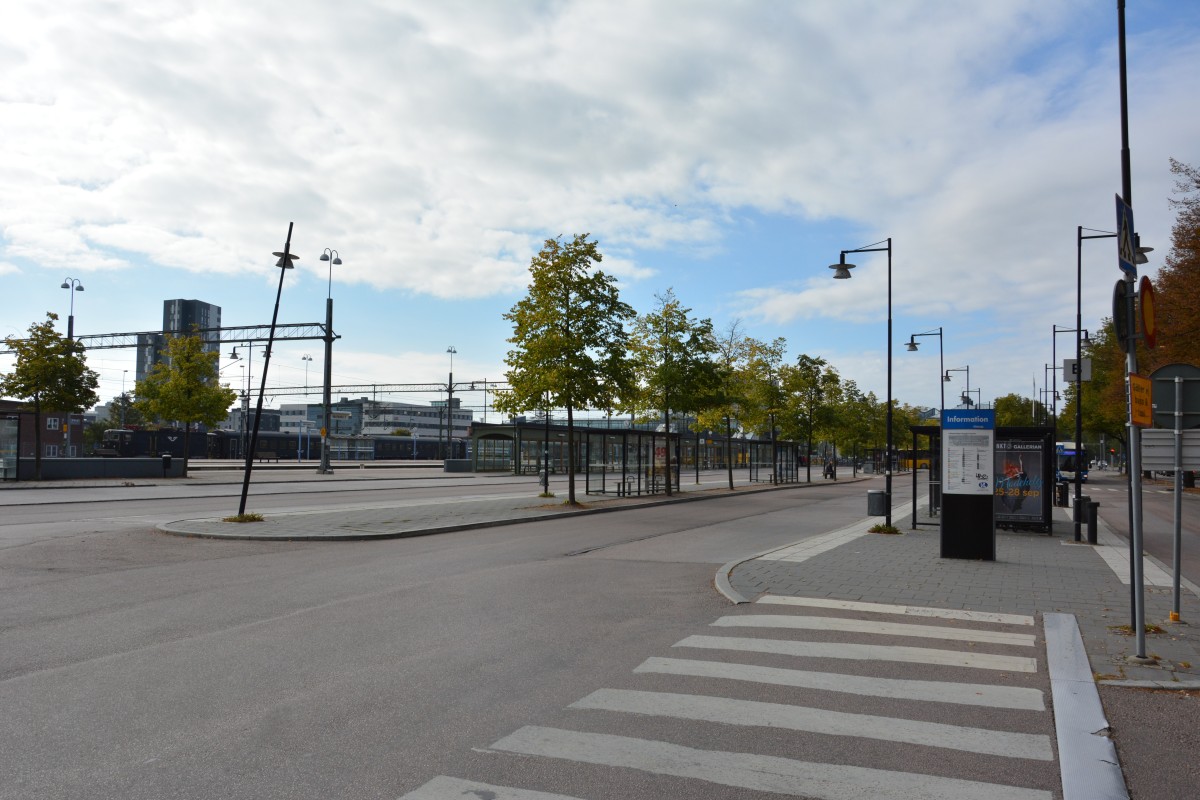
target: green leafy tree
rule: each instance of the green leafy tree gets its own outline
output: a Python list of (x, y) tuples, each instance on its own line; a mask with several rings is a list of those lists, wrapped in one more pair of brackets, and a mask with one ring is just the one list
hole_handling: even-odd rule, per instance
[(670, 435), (672, 410), (680, 413), (697, 412), (719, 402), (717, 364), (712, 360), (717, 348), (710, 319), (696, 320), (669, 288), (665, 294), (656, 296), (659, 305), (653, 312), (637, 317), (631, 337), (632, 352), (637, 366), (641, 390), (641, 404), (652, 407), (661, 412), (668, 440), (666, 451), (666, 494), (672, 495)]
[(27, 338), (5, 337), (5, 345), (16, 354), (16, 362), (12, 372), (0, 379), (0, 393), (27, 402), (24, 407), (34, 412), (35, 448), (35, 478), (40, 480), (42, 475), (42, 410), (66, 413), (80, 413), (98, 402), (98, 374), (87, 368), (84, 356), (85, 346), (55, 331), (56, 314), (48, 311), (45, 322), (31, 324)]
[(750, 351), (749, 338), (741, 331), (740, 322), (735, 319), (721, 335), (713, 337), (716, 348), (714, 361), (716, 385), (711, 403), (697, 412), (697, 424), (703, 428), (714, 429), (724, 427), (726, 435), (726, 449), (725, 458), (729, 489), (734, 489), (733, 459), (732, 446), (734, 420), (741, 426), (740, 415), (747, 402), (746, 373)]
[(136, 399), (134, 406), (143, 416), (150, 419), (175, 421), (184, 424), (184, 439), (183, 476), (187, 477), (191, 430), (194, 423), (215, 426), (228, 415), (228, 410), (237, 397), (236, 390), (218, 383), (218, 352), (204, 350), (205, 341), (197, 335), (171, 336), (166, 341), (165, 359), (154, 366), (149, 375), (136, 385)]
[(628, 336), (625, 325), (636, 315), (632, 308), (620, 300), (615, 279), (594, 267), (603, 259), (595, 241), (588, 241), (587, 234), (576, 234), (568, 243), (559, 238), (546, 240), (542, 250), (531, 260), (528, 293), (503, 317), (514, 324), (513, 336), (508, 340), (513, 347), (506, 356), (508, 391), (496, 395), (495, 405), (502, 413), (517, 414), (534, 409), (556, 407), (566, 409), (568, 433), (568, 503), (575, 504), (575, 463), (574, 410), (589, 408), (611, 409), (629, 402), (636, 394), (635, 368), (627, 353)]
[[(1083, 357), (1092, 361), (1092, 379), (1082, 383), (1082, 427), (1093, 435), (1102, 434), (1125, 445), (1128, 408), (1125, 385), (1126, 375), (1125, 355), (1112, 329), (1111, 319), (1105, 318), (1099, 328), (1083, 346)], [(1079, 401), (1076, 382), (1067, 383), (1066, 395), (1067, 402), (1063, 412), (1064, 418), (1074, 420), (1075, 403)]]
[(1022, 397), (1014, 393), (1009, 394), (995, 399), (993, 407), (995, 412), (995, 425), (999, 427), (1006, 426), (1010, 427), (1029, 426), (1035, 425), (1036, 414), (1043, 409), (1040, 404), (1029, 398)]
[(134, 396), (127, 392), (114, 398), (109, 408), (110, 419), (107, 427), (112, 428), (139, 427), (145, 424), (144, 418), (136, 404)]
[(814, 437), (828, 441), (835, 437), (836, 410), (841, 398), (841, 379), (837, 372), (825, 359), (802, 354), (795, 365), (785, 373), (785, 388), (789, 397), (787, 418), (790, 424), (783, 429), (786, 438), (806, 440), (807, 480), (811, 481), (811, 466)]

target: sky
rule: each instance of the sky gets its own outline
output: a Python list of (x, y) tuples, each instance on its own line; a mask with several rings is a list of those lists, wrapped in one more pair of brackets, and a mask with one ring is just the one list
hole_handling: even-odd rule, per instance
[[(73, 318), (76, 335), (160, 330), (164, 299), (198, 299), (221, 306), (225, 326), (270, 324), (279, 277), (275, 264), (290, 225), (297, 269), (286, 273), (277, 320), (286, 324), (323, 322), (327, 293), (335, 306), (333, 385), (429, 383), (503, 380), (512, 329), (502, 316), (525, 295), (530, 261), (548, 238), (590, 233), (625, 301), (644, 314), (667, 289), (720, 332), (735, 324), (756, 339), (786, 338), (789, 359), (817, 355), (882, 400), (887, 390), (889, 285), (886, 253), (860, 253), (852, 280), (831, 280), (840, 252), (891, 240), (892, 394), (903, 404), (950, 407), (967, 386), (985, 402), (1010, 393), (1041, 399), (1048, 367), (1073, 351), (1075, 320), (1077, 227), (1114, 231), (1121, 149), (1116, 0), (794, 0), (424, 0), (133, 2), (7, 0), (0, 43), (0, 336), (21, 336), (48, 311)], [(1200, 2), (1128, 0), (1126, 8), (1132, 195), (1137, 230), (1154, 251), (1143, 272), (1152, 276), (1170, 247), (1172, 179), (1168, 158), (1200, 165)], [(1114, 239), (1083, 242), (1082, 327), (1095, 330), (1108, 315), (1118, 271)], [(268, 405), (304, 399), (283, 389), (321, 383), (323, 344), (278, 342), (269, 365)], [(105, 401), (133, 385), (134, 350), (93, 350), (87, 355)], [(251, 380), (225, 347), (221, 374), (240, 390)], [(905, 347), (911, 334), (940, 330), (913, 353)], [(395, 392), (378, 398), (422, 403), (431, 396)], [(463, 404), (482, 412), (483, 394), (462, 392)], [(327, 247), (338, 252), (341, 266), (318, 260)], [(954, 382), (939, 380), (939, 343), (944, 364)], [(83, 293), (62, 290), (67, 278), (83, 283)]]

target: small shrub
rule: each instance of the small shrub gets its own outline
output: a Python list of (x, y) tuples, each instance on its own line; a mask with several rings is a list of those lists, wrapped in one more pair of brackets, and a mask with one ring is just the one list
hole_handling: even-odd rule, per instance
[(261, 522), (265, 520), (261, 513), (245, 513), (223, 518), (222, 521), (232, 523)]

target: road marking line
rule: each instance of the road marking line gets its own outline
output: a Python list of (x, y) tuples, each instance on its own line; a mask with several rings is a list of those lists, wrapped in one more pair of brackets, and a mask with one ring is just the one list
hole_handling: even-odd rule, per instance
[[(870, 517), (843, 528), (806, 539), (759, 556), (756, 558), (763, 560), (802, 562), (866, 535), (871, 527), (878, 523), (877, 518)], [(912, 502), (901, 505), (893, 510), (893, 517), (903, 517), (911, 510)]]
[(1047, 761), (1054, 760), (1050, 739), (1047, 735), (993, 730), (874, 715), (860, 714), (800, 706), (710, 696), (613, 689), (600, 689), (571, 704), (569, 708), (599, 710), (701, 721), (732, 725), (775, 728), (834, 736), (867, 738), (1013, 758)]
[(817, 598), (771, 595), (764, 595), (755, 601), (761, 603), (804, 606), (881, 613), (906, 615), (1016, 625), (1033, 626), (1035, 621), (1033, 616), (968, 610), (885, 604)]
[(494, 800), (580, 800), (576, 797), (463, 780), (446, 776), (438, 776), (422, 786), (403, 796), (398, 800), (461, 800), (464, 796)]
[(1000, 686), (986, 684), (878, 678), (720, 662), (654, 657), (650, 657), (635, 669), (635, 673), (655, 673), (725, 679), (813, 689), (859, 695), (1035, 711), (1046, 711), (1043, 692), (1032, 688)]
[[(1108, 565), (1122, 583), (1128, 585), (1130, 581), (1129, 544), (1107, 530), (1100, 528), (1097, 536), (1099, 547), (1092, 548)], [(1143, 581), (1152, 586), (1173, 587), (1173, 577), (1148, 559), (1143, 558)]]
[(715, 784), (824, 800), (905, 800), (918, 797), (928, 800), (1051, 800), (1052, 792), (935, 776), (842, 765), (814, 763), (757, 754), (702, 750), (669, 743), (614, 735), (580, 732), (528, 725), (491, 745), (493, 750), (570, 760), (585, 763), (637, 769), (650, 773), (708, 781)]
[(713, 622), (712, 626), (776, 628), (831, 631), (925, 638), (1031, 647), (1035, 645), (1036, 637), (1032, 634), (1028, 634), (954, 628), (847, 618), (775, 615), (749, 615), (723, 616)]
[(1037, 658), (899, 646), (836, 643), (692, 635), (673, 646), (758, 652), (805, 657), (904, 662), (1033, 673), (1037, 671)]

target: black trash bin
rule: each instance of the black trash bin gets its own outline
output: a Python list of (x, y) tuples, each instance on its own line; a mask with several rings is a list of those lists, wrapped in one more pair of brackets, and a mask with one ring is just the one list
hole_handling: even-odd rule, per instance
[(1087, 502), (1087, 542), (1090, 544), (1098, 544), (1097, 522), (1099, 502), (1093, 501)]
[(164, 453), (160, 455), (162, 460), (163, 478), (167, 477), (171, 468), (172, 460), (172, 455), (169, 453)]
[(1056, 486), (1055, 504), (1060, 507), (1069, 507), (1069, 491), (1070, 485), (1065, 482), (1058, 482)]
[(867, 512), (868, 516), (886, 516), (888, 513), (888, 497), (886, 491), (880, 490), (869, 490), (867, 493)]

